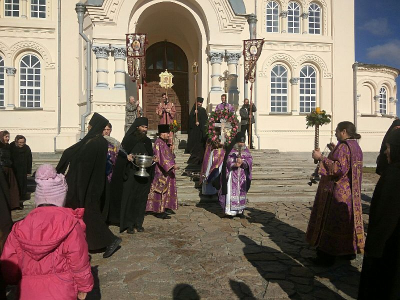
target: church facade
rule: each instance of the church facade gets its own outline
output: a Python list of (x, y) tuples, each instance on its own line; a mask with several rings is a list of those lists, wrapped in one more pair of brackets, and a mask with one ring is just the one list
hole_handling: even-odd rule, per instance
[[(221, 95), (225, 93), (238, 111), (245, 97), (250, 98), (257, 106), (256, 123), (253, 133), (256, 148), (286, 151), (311, 151), (314, 143), (314, 129), (306, 129), (305, 115), (318, 106), (332, 115), (332, 123), (321, 128), (321, 145), (333, 139), (337, 122), (348, 120), (354, 122), (362, 136), (361, 146), (364, 151), (378, 151), (384, 134), (396, 115), (397, 89), (395, 81), (400, 71), (387, 66), (355, 63), (354, 0), (134, 0), (88, 0), (81, 5), (84, 11), (80, 37), (75, 1), (37, 0), (6, 0), (0, 11), (0, 130), (8, 129), (12, 136), (23, 134), (34, 152), (51, 152), (65, 149), (78, 140), (92, 113), (99, 112), (109, 119), (113, 126), (113, 136), (121, 140), (124, 133), (126, 101), (130, 95), (140, 99), (144, 114), (150, 119), (150, 129), (155, 129), (157, 124), (156, 108), (163, 92), (167, 92), (177, 111), (177, 119), (182, 125), (182, 131), (187, 130), (188, 114), (196, 96), (205, 97), (204, 105), (209, 112), (219, 103)], [(147, 76), (144, 81), (133, 82), (126, 72), (126, 33), (146, 33), (148, 41), (145, 67)], [(244, 78), (243, 40), (249, 39), (249, 14), (256, 14), (255, 37), (265, 41), (256, 68), (256, 80), (251, 91)], [(172, 73), (174, 86), (166, 91), (159, 86), (159, 74), (166, 69)], [(198, 62), (199, 72), (196, 78), (197, 96), (194, 89), (195, 81), (192, 66), (194, 62)]]

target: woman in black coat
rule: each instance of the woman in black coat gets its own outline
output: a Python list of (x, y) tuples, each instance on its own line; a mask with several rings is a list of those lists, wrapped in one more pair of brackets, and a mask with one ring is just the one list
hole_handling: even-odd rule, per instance
[(396, 300), (400, 299), (400, 183), (400, 130), (395, 130), (388, 135), (386, 142), (386, 152), (388, 165), (382, 174), (376, 186), (371, 203), (368, 231), (366, 242), (358, 299), (375, 299)]
[(27, 176), (31, 174), (32, 170), (32, 155), (30, 147), (26, 143), (26, 138), (21, 135), (17, 135), (14, 142), (10, 144), (11, 156), (14, 173), (18, 183), (20, 198), (21, 200), (25, 200), (26, 195), (27, 191)]

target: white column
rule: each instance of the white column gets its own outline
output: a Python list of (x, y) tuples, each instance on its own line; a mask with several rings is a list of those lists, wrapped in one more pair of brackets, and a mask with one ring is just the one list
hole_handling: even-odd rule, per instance
[(21, 0), (20, 3), (20, 17), (23, 18), (27, 18), (28, 6), (28, 0)]
[(291, 111), (292, 115), (299, 115), (299, 91), (298, 84), (300, 80), (300, 78), (299, 77), (295, 77), (290, 79), (291, 87)]
[(223, 91), (221, 87), (221, 85), (219, 81), (219, 76), (221, 76), (221, 66), (224, 55), (224, 52), (210, 51), (209, 56), (212, 68), (212, 73), (211, 77), (212, 81), (211, 92), (221, 92)]
[(114, 89), (125, 89), (125, 68), (126, 54), (126, 50), (125, 46), (114, 46), (112, 47), (114, 54), (115, 69), (114, 73), (115, 77)]
[(280, 15), (281, 19), (282, 28), (281, 33), (287, 33), (288, 31), (288, 21), (287, 16), (288, 18), (288, 11), (282, 11)]
[(309, 15), (310, 14), (305, 12), (301, 15), (302, 19), (302, 33), (304, 34), (308, 34), (309, 30), (309, 23), (308, 21)]
[(228, 82), (229, 86), (228, 95), (228, 99), (231, 99), (231, 103), (235, 106), (236, 110), (239, 106), (239, 101), (238, 80), (238, 71), (237, 69), (239, 60), (242, 54), (241, 52), (232, 52), (226, 51), (226, 56), (228, 68), (229, 75)]
[(16, 68), (11, 67), (7, 67), (6, 70), (8, 84), (7, 93), (7, 100), (5, 109), (8, 110), (12, 110), (14, 109), (16, 105), (15, 104), (16, 99), (15, 98), (15, 80)]
[(379, 115), (380, 113), (380, 95), (376, 95), (375, 97), (374, 95), (374, 106), (375, 110), (374, 113), (375, 115)]
[(92, 47), (92, 49), (96, 55), (97, 65), (97, 79), (96, 88), (108, 88), (108, 72), (109, 74), (108, 67), (108, 61), (109, 53), (110, 49), (108, 45), (96, 45)]

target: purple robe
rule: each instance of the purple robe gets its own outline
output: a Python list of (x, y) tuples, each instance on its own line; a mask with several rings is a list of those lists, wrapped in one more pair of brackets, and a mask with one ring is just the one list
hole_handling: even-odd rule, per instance
[(234, 147), (229, 154), (226, 165), (227, 183), (227, 194), (222, 196), (222, 189), (220, 189), (219, 194), (219, 201), (221, 206), (224, 210), (225, 214), (234, 216), (238, 214), (241, 214), (246, 206), (247, 196), (248, 187), (250, 186), (250, 182), (252, 178), (252, 157), (248, 148), (242, 150), (241, 157), (243, 162), (240, 168), (234, 166), (239, 153)]
[(211, 149), (211, 151), (208, 159), (206, 168), (204, 173), (201, 177), (202, 181), (202, 195), (213, 195), (217, 194), (218, 190), (212, 185), (213, 181), (217, 178), (220, 173), (221, 168), (224, 160), (225, 152), (224, 148), (219, 148), (215, 149)]
[(158, 213), (164, 212), (166, 208), (173, 210), (177, 210), (178, 206), (176, 180), (174, 167), (175, 161), (173, 153), (164, 140), (157, 138), (154, 144), (153, 149), (154, 155), (160, 160), (156, 163), (155, 170), (155, 175), (151, 185), (151, 187), (146, 207), (146, 211), (150, 211)]
[(212, 147), (211, 143), (208, 143), (207, 141), (204, 155), (201, 169), (200, 173), (200, 177), (199, 184), (202, 184), (203, 180), (204, 177), (208, 166), (208, 162), (212, 151), (213, 150)]
[(222, 110), (226, 109), (233, 113), (235, 111), (234, 106), (226, 102), (225, 103), (221, 103), (216, 106), (215, 111)]
[(307, 241), (313, 246), (324, 252), (335, 256), (362, 253), (364, 248), (364, 236), (361, 201), (361, 187), (362, 175), (363, 153), (356, 140), (347, 140), (339, 143), (327, 157), (323, 157), (320, 163), (320, 168), (321, 180), (319, 184), (311, 214), (306, 235)]

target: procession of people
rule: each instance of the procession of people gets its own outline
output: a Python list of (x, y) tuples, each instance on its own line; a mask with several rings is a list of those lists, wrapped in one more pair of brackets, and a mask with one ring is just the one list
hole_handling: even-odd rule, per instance
[[(64, 151), (56, 168), (46, 165), (40, 166), (36, 173), (35, 209), (22, 221), (12, 225), (10, 211), (19, 207), (19, 195), (27, 192), (22, 178), (31, 173), (30, 149), (25, 145), (26, 139), (22, 136), (17, 136), (14, 147), (8, 146), (9, 131), (0, 132), (0, 204), (1, 208), (0, 249), (4, 248), (1, 258), (0, 293), (4, 292), (3, 279), (9, 284), (19, 283), (21, 288), (21, 299), (38, 299), (57, 290), (83, 300), (93, 287), (88, 252), (103, 252), (104, 259), (112, 256), (120, 247), (122, 239), (111, 231), (109, 225), (119, 226), (119, 233), (135, 234), (145, 232), (144, 223), (146, 213), (166, 221), (179, 212), (177, 180), (179, 167), (175, 160), (171, 125), (177, 111), (164, 92), (156, 113), (160, 117), (157, 136), (153, 144), (148, 134), (149, 120), (141, 115), (141, 108), (134, 98), (130, 98), (129, 116), (126, 120), (127, 130), (121, 143), (111, 136), (112, 124), (103, 116), (95, 112), (88, 124), (88, 132), (84, 138)], [(377, 173), (381, 175), (372, 199), (368, 236), (366, 240), (362, 215), (361, 194), (363, 154), (358, 142), (361, 137), (353, 123), (347, 121), (337, 124), (336, 131), (337, 144), (329, 144), (330, 153), (324, 156), (319, 149), (314, 149), (311, 156), (318, 165), (318, 172), (321, 177), (304, 239), (316, 250), (316, 256), (310, 263), (324, 267), (332, 266), (338, 256), (351, 261), (358, 254), (365, 255), (361, 278), (359, 299), (378, 299), (380, 295), (386, 295), (383, 299), (399, 299), (400, 255), (400, 214), (396, 180), (400, 179), (400, 123), (396, 119), (384, 139), (378, 161)], [(244, 218), (253, 175), (252, 138), (252, 128), (256, 106), (246, 98), (239, 112), (242, 121), (240, 127), (236, 116), (237, 112), (224, 93), (220, 102), (209, 115), (202, 106), (203, 98), (197, 97), (189, 116), (188, 142), (185, 152), (191, 155), (187, 163), (201, 166), (200, 181), (202, 194), (217, 197), (222, 218)], [(34, 264), (41, 272), (50, 266), (46, 258), (49, 253), (54, 253), (53, 260), (64, 262), (71, 271), (71, 283), (66, 282), (45, 291), (36, 289), (32, 295), (27, 292), (39, 280), (17, 272), (25, 263)], [(18, 261), (18, 256), (25, 251), (29, 241), (19, 239), (21, 232), (31, 232), (24, 239), (35, 239), (42, 234), (44, 238), (43, 245), (47, 245), (46, 237), (50, 238), (49, 225), (64, 239), (52, 248), (44, 247), (34, 250), (35, 255), (26, 262)], [(42, 232), (32, 232), (35, 222), (43, 222)], [(60, 222), (68, 223), (70, 229), (67, 234), (61, 228)], [(71, 251), (61, 255), (56, 249), (67, 246)], [(378, 281), (380, 289), (371, 288)], [(55, 270), (55, 277), (62, 270)]]

